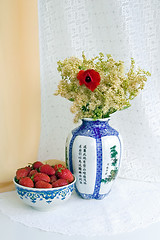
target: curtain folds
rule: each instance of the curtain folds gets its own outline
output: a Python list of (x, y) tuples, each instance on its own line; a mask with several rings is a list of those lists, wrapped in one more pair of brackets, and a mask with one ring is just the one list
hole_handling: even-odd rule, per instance
[(0, 79), (0, 192), (13, 189), (12, 180), (15, 174), (16, 169), (24, 166), (30, 162), (37, 160), (37, 156), (40, 134), (40, 77), (39, 56), (38, 29), (38, 17), (37, 0), (1, 0), (0, 3)]

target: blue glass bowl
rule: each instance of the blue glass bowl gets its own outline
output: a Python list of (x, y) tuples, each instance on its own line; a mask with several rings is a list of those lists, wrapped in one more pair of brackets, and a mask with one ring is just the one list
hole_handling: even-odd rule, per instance
[(23, 186), (15, 182), (15, 177), (13, 180), (18, 195), (21, 200), (26, 204), (38, 210), (45, 211), (49, 210), (54, 207), (64, 202), (69, 199), (74, 189), (74, 186), (76, 179), (74, 176), (74, 181), (66, 186), (54, 188), (31, 188)]

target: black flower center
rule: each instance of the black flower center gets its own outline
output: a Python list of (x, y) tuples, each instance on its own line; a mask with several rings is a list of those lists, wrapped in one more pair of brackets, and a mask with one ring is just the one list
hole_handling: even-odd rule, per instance
[(87, 83), (91, 82), (91, 80), (90, 76), (86, 76), (85, 80)]

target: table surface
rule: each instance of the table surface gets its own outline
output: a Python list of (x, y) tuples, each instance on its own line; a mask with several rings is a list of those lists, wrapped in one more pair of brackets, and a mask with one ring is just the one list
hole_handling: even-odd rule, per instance
[(6, 216), (0, 212), (0, 239), (3, 240), (10, 240), (8, 239), (14, 240), (12, 239), (21, 240), (27, 240), (31, 238), (33, 239), (44, 240), (54, 239), (59, 240), (89, 240), (97, 240), (97, 238), (103, 240), (144, 240), (142, 239), (149, 240), (160, 240), (160, 222), (152, 224), (146, 228), (142, 229), (139, 229), (133, 232), (128, 233), (109, 236), (94, 237), (74, 236), (68, 236), (61, 234), (50, 232), (46, 232), (39, 229), (34, 228), (30, 228), (24, 225), (17, 222), (15, 222), (11, 220)]

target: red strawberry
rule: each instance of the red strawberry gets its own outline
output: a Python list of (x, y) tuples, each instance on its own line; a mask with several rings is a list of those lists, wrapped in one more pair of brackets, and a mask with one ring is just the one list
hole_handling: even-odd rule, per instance
[(68, 181), (65, 179), (58, 179), (58, 180), (52, 183), (52, 187), (54, 188), (63, 186), (68, 185)]
[(39, 161), (37, 161), (33, 163), (33, 168), (35, 169), (39, 169), (39, 167), (43, 165), (43, 163)]
[(54, 167), (54, 168), (56, 172), (59, 168), (64, 169), (65, 167), (61, 164), (56, 164)]
[(37, 173), (39, 172), (37, 170), (33, 170), (31, 171), (30, 172), (28, 176), (31, 177)]
[(50, 175), (50, 182), (52, 183), (56, 181), (57, 181), (57, 179), (56, 175), (52, 175), (51, 177)]
[(20, 168), (22, 169), (18, 169), (16, 172), (16, 177), (18, 180), (24, 177), (27, 177), (28, 175), (28, 170), (25, 168)]
[(38, 181), (35, 183), (35, 187), (38, 188), (52, 188), (52, 185), (50, 183), (43, 181)]
[(58, 178), (65, 179), (70, 183), (74, 180), (74, 178), (72, 174), (69, 169), (65, 168), (66, 169), (58, 169), (58, 171), (56, 173), (58, 177)]
[(53, 167), (52, 168), (49, 164), (45, 164), (40, 167), (40, 172), (43, 173), (47, 174), (48, 175), (54, 175), (55, 173), (55, 171)]
[(34, 182), (41, 181), (50, 182), (50, 178), (47, 174), (43, 173), (36, 173), (33, 177)]
[(32, 169), (30, 166), (28, 166), (24, 168), (28, 171), (28, 175)]
[(32, 180), (28, 177), (23, 177), (25, 178), (21, 178), (19, 181), (19, 184), (24, 186), (27, 187), (33, 188), (34, 186), (34, 184)]

